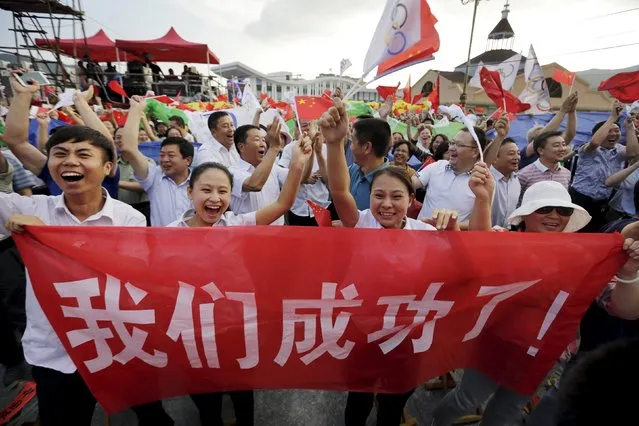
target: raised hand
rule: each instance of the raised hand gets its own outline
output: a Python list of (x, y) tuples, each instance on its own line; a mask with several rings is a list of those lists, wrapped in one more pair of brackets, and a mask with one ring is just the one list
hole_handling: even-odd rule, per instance
[(432, 218), (423, 218), (422, 221), (429, 224), (433, 226), (439, 230), (460, 230), (459, 225), (457, 221), (458, 217), (458, 212), (453, 210), (443, 209), (435, 209), (432, 214)]
[(329, 144), (338, 143), (345, 139), (348, 133), (349, 125), (345, 105), (339, 98), (333, 98), (334, 106), (330, 107), (328, 111), (324, 113), (320, 119), (320, 127), (326, 143)]
[(46, 126), (48, 126), (50, 121), (50, 119), (49, 114), (40, 112), (36, 115), (36, 119), (39, 125)]
[(292, 154), (290, 167), (299, 167), (303, 168), (310, 158), (313, 152), (312, 147), (312, 141), (306, 134), (300, 141), (295, 143)]
[(469, 187), (477, 199), (487, 200), (491, 200), (494, 190), (495, 183), (492, 175), (486, 164), (482, 162), (477, 162), (474, 166), (472, 170), (471, 178), (469, 182)]
[(505, 138), (508, 134), (510, 130), (510, 123), (506, 115), (503, 115), (495, 122), (494, 127), (497, 133), (500, 137)]
[(272, 123), (267, 126), (267, 131), (266, 140), (269, 148), (280, 149), (283, 147), (281, 137), (280, 139), (281, 127), (281, 123), (278, 117), (274, 117)]
[(623, 110), (623, 107), (621, 103), (617, 100), (615, 100), (612, 106), (611, 113), (612, 117), (616, 122), (620, 115)]
[(35, 216), (17, 214), (9, 217), (9, 218), (5, 226), (7, 230), (12, 232), (19, 233), (24, 232), (24, 227), (34, 225), (45, 225), (45, 223), (41, 221), (41, 219)]
[(130, 106), (130, 110), (142, 110), (147, 107), (146, 106), (146, 98), (136, 95), (130, 98), (129, 101)]
[(89, 86), (89, 88), (83, 92), (77, 91), (74, 92), (72, 98), (75, 104), (76, 104), (80, 101), (85, 101), (83, 102), (89, 103), (91, 99), (93, 99), (94, 94), (94, 90), (93, 86)]
[(392, 111), (393, 102), (393, 98), (392, 96), (388, 96), (385, 100), (383, 104), (379, 109), (379, 114), (381, 119), (385, 119)]
[(20, 72), (12, 72), (10, 79), (10, 83), (14, 94), (27, 94), (32, 95), (40, 90), (40, 84), (34, 80), (30, 80), (26, 86), (23, 86), (18, 80), (18, 76), (25, 71)]
[[(635, 240), (634, 238), (625, 238), (623, 246), (624, 250), (628, 253), (629, 257), (625, 264), (623, 265), (618, 274), (626, 275), (635, 277), (639, 270), (639, 240)], [(632, 225), (628, 225), (621, 233), (625, 236), (630, 233), (626, 231)], [(636, 228), (632, 233), (633, 235), (636, 234)], [(635, 224), (639, 223), (639, 222), (635, 222)]]

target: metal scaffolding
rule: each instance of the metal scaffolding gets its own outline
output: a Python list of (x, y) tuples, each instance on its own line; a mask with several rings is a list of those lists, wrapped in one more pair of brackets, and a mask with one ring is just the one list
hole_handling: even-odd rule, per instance
[[(23, 58), (29, 60), (33, 68), (46, 74), (49, 78), (58, 88), (73, 87), (74, 83), (71, 76), (67, 71), (62, 61), (62, 56), (57, 42), (60, 38), (61, 30), (63, 21), (69, 21), (73, 28), (74, 36), (77, 22), (79, 23), (84, 37), (84, 13), (81, 9), (80, 0), (76, 0), (72, 0), (72, 6), (68, 6), (57, 0), (0, 0), (0, 9), (5, 10), (12, 13), (13, 28), (8, 29), (14, 33), (15, 46), (0, 46), (0, 52), (15, 54), (18, 64), (22, 64)], [(42, 48), (38, 48), (35, 43), (35, 38), (50, 39), (54, 41), (47, 49), (55, 56), (55, 62), (47, 61), (42, 54)], [(50, 25), (48, 32), (44, 27)]]

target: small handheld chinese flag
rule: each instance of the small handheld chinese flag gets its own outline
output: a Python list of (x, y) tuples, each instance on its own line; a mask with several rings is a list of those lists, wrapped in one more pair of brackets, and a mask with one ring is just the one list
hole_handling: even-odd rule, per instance
[(119, 95), (126, 98), (129, 98), (125, 91), (117, 80), (112, 80), (108, 82), (108, 86), (110, 90)]
[(398, 83), (397, 86), (378, 86), (377, 85), (376, 90), (382, 100), (386, 100), (389, 96), (393, 96), (393, 101), (395, 101), (396, 97), (396, 93), (399, 87), (400, 83)]
[(309, 200), (305, 200), (314, 213), (315, 219), (319, 227), (332, 227), (332, 223), (331, 216), (330, 212), (326, 209), (317, 204)]
[(324, 96), (319, 97), (307, 96), (295, 96), (295, 102), (299, 120), (304, 121), (317, 119), (321, 117), (323, 113), (333, 106), (333, 102), (331, 99)]
[(573, 86), (576, 73), (565, 70), (559, 69), (558, 68), (554, 70), (552, 78), (554, 80), (557, 82), (565, 84), (569, 86)]

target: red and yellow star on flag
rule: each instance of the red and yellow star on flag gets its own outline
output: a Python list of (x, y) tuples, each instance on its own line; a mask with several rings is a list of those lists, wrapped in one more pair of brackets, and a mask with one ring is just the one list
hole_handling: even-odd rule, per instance
[(299, 120), (304, 121), (317, 119), (333, 105), (333, 101), (327, 96), (318, 97), (310, 96), (296, 96), (295, 99), (298, 116)]

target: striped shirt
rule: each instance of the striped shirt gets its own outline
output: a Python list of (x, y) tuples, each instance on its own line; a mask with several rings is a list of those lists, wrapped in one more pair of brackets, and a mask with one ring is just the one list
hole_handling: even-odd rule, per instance
[(7, 162), (11, 165), (13, 169), (13, 173), (12, 180), (13, 191), (19, 191), (26, 188), (31, 188), (36, 186), (36, 179), (34, 175), (23, 167), (22, 163), (11, 153), (7, 150), (3, 150), (2, 154), (6, 158)]
[(521, 187), (521, 191), (519, 203), (520, 205), (524, 194), (528, 187), (538, 182), (545, 181), (554, 181), (559, 183), (567, 189), (569, 188), (571, 176), (570, 171), (557, 163), (555, 170), (552, 170), (542, 164), (539, 159), (533, 163), (525, 167), (518, 172), (518, 176)]

